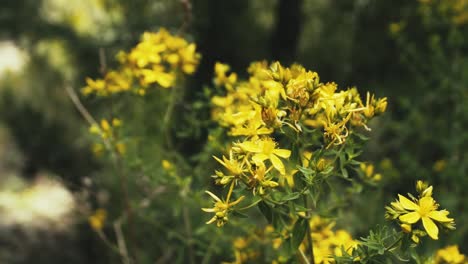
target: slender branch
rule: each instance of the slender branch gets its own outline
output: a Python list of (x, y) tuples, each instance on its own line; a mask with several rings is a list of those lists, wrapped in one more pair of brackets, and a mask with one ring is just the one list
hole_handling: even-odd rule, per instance
[(171, 119), (172, 119), (176, 104), (176, 100), (179, 88), (178, 89), (179, 85), (175, 85), (172, 89), (170, 96), (170, 100), (163, 118), (163, 134), (165, 135), (167, 147), (168, 147), (170, 151), (174, 149), (174, 145), (170, 131), (171, 130), (170, 123)]
[(102, 230), (96, 230), (96, 234), (97, 233), (99, 238), (103, 241), (106, 246), (107, 246), (115, 252), (122, 257), (123, 257), (119, 248), (117, 247), (110, 241), (109, 240), (105, 234)]
[(67, 85), (66, 84), (65, 89), (69, 97), (74, 104), (76, 108), (87, 122), (91, 125), (95, 125), (100, 129), (97, 122), (87, 110), (83, 105), (79, 99), (75, 91), (71, 86)]
[[(118, 174), (120, 179), (120, 186), (124, 197), (123, 206), (126, 212), (130, 231), (130, 235), (131, 245), (135, 246), (134, 245), (134, 232), (132, 220), (132, 209), (130, 204), (129, 199), (127, 184), (127, 179), (126, 174), (122, 173), (121, 163), (120, 160), (120, 156), (112, 146), (111, 142), (107, 139), (102, 139), (105, 146), (111, 152), (112, 160), (113, 158), (114, 167)], [(66, 84), (65, 88), (66, 92), (76, 108), (86, 121), (92, 126), (95, 126), (102, 134), (102, 130), (97, 122), (81, 102), (78, 96), (72, 87)]]
[(216, 242), (217, 244), (218, 236), (215, 237), (217, 238), (212, 239), (210, 243), (206, 253), (205, 254), (201, 263), (204, 264), (208, 264), (210, 260), (212, 253), (215, 248)]
[(182, 33), (188, 28), (191, 23), (192, 19), (192, 5), (190, 1), (191, 0), (180, 0), (180, 2), (182, 5), (184, 13), (184, 19), (182, 24), (178, 30), (177, 34), (181, 34)]
[[(307, 227), (306, 236), (307, 236), (308, 242), (310, 248), (311, 262), (309, 263), (314, 264), (315, 264), (314, 255), (313, 243), (312, 236), (312, 231), (309, 223), (307, 223)], [(308, 209), (308, 201), (306, 196), (304, 194), (303, 198), (304, 202), (304, 207)], [(307, 211), (306, 216), (309, 221), (310, 218), (310, 213), (311, 212)]]
[(301, 256), (303, 261), (307, 264), (310, 264), (309, 259), (308, 261), (307, 257), (304, 252), (300, 249), (299, 250), (300, 256)]
[(116, 235), (118, 247), (122, 257), (123, 261), (124, 264), (131, 264), (130, 259), (129, 257), (127, 248), (124, 237), (121, 227), (121, 223), (119, 220), (114, 222), (114, 230)]
[(106, 56), (104, 48), (100, 47), (102, 48), (99, 48), (99, 55), (100, 69), (100, 73), (104, 76), (107, 70), (107, 63)]
[(396, 245), (403, 239), (404, 235), (401, 235), (397, 240), (387, 247), (386, 246), (385, 251), (389, 251), (393, 249), (392, 248)]
[(195, 264), (195, 258), (193, 246), (193, 236), (192, 232), (191, 221), (189, 213), (187, 206), (184, 206), (183, 209), (183, 214), (185, 229), (186, 232), (188, 237), (188, 246), (190, 262), (191, 264)]

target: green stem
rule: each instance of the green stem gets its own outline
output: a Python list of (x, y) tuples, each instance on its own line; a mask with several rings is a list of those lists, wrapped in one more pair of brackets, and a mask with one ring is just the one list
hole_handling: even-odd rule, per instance
[[(311, 259), (310, 264), (315, 264), (314, 257), (313, 243), (312, 236), (312, 232), (310, 228), (310, 224), (308, 222), (307, 226), (306, 237), (307, 235), (308, 242), (310, 249), (310, 253)], [(304, 207), (308, 209), (308, 200), (306, 196), (304, 194), (303, 198), (304, 202)], [(308, 210), (306, 214), (307, 219), (310, 219), (310, 213)]]

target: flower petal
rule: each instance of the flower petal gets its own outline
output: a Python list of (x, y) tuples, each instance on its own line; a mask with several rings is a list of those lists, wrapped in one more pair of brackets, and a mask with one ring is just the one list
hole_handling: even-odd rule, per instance
[(217, 219), (216, 215), (215, 217), (214, 215), (210, 220), (206, 222), (206, 224), (210, 224), (216, 221)]
[(205, 191), (206, 193), (212, 197), (215, 201), (220, 202), (221, 202), (221, 199), (214, 194), (209, 191)]
[(276, 170), (277, 169), (283, 176), (285, 173), (285, 169), (284, 165), (280, 159), (273, 154), (272, 153), (269, 157), (272, 163)]
[(248, 141), (244, 141), (246, 142), (238, 143), (238, 144), (244, 151), (257, 153), (262, 152), (262, 149), (260, 145), (256, 142)]
[(289, 158), (291, 154), (291, 151), (287, 149), (275, 149), (274, 148), (273, 153), (276, 155), (283, 158)]
[(435, 201), (432, 197), (423, 197), (419, 200), (419, 204), (420, 208), (424, 208), (429, 211), (433, 211), (433, 210), (437, 209), (437, 207)]
[(419, 207), (418, 205), (407, 198), (399, 194), (399, 199), (400, 203), (405, 209), (410, 210), (415, 210), (419, 209)]
[(256, 164), (261, 163), (265, 160), (269, 158), (269, 156), (266, 156), (268, 155), (261, 153), (257, 153), (259, 154), (255, 154), (252, 158), (252, 159)]
[(428, 217), (432, 218), (432, 219), (437, 221), (440, 222), (452, 222), (453, 220), (453, 218), (449, 218), (446, 216), (450, 213), (448, 211), (444, 210), (440, 211), (432, 211), (428, 213)]
[(437, 240), (438, 238), (438, 233), (439, 231), (437, 225), (428, 217), (422, 217), (423, 226), (428, 234), (432, 239)]
[[(217, 157), (216, 156), (212, 156), (213, 158), (225, 167), (226, 167), (226, 163)], [(223, 158), (224, 159), (225, 159), (224, 155)]]
[(403, 215), (399, 217), (400, 221), (404, 222), (405, 223), (412, 224), (417, 222), (421, 217), (419, 213), (415, 212), (411, 212)]

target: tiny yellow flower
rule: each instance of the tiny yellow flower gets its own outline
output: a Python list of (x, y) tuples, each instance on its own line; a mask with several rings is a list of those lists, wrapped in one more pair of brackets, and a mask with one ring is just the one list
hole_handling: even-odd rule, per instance
[(112, 121), (112, 126), (114, 127), (118, 127), (122, 125), (122, 121), (121, 120), (117, 118), (113, 118)]
[(230, 210), (231, 207), (237, 204), (243, 200), (244, 196), (239, 197), (238, 199), (233, 202), (229, 202), (230, 194), (232, 193), (232, 189), (234, 182), (232, 182), (230, 191), (228, 194), (228, 198), (224, 201), (214, 194), (208, 191), (204, 191), (213, 198), (215, 202), (213, 208), (202, 208), (202, 211), (215, 213), (215, 214), (210, 220), (206, 222), (206, 224), (210, 224), (216, 222), (217, 226), (220, 227), (227, 223), (228, 219), (228, 214)]
[(94, 213), (93, 215), (89, 216), (88, 221), (93, 230), (98, 231), (102, 230), (103, 227), (106, 219), (107, 218), (107, 214), (106, 210), (102, 209), (97, 209)]
[(102, 119), (100, 123), (101, 127), (104, 132), (108, 132), (109, 131), (111, 127), (108, 121), (104, 119)]
[(126, 145), (124, 143), (120, 142), (118, 142), (117, 144), (116, 142), (115, 148), (118, 154), (123, 155), (126, 153)]
[(165, 159), (163, 160), (162, 161), (162, 167), (167, 171), (171, 170), (173, 168), (173, 164), (169, 161)]

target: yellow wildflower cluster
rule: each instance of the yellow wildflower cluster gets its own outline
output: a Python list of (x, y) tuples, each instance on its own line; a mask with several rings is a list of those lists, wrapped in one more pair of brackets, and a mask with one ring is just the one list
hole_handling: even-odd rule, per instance
[(379, 173), (374, 173), (374, 165), (372, 164), (364, 163), (364, 162), (360, 164), (360, 168), (363, 173), (365, 177), (365, 179), (376, 182), (380, 181), (382, 179), (382, 175)]
[[(416, 188), (419, 194), (418, 199), (410, 194), (409, 195), (410, 199), (406, 198), (405, 196), (399, 195), (399, 199), (391, 203), (391, 206), (386, 206), (386, 218), (390, 220), (397, 220), (404, 232), (411, 234), (411, 238), (415, 243), (419, 243), (419, 238), (427, 233), (432, 239), (437, 240), (439, 232), (439, 227), (450, 230), (456, 229), (455, 228), (454, 218), (448, 218), (449, 211), (445, 210), (437, 210), (439, 206), (432, 196), (433, 187), (421, 181), (417, 181)], [(416, 224), (421, 220), (425, 232), (421, 230), (412, 228)]]
[(268, 135), (276, 131), (280, 131), (286, 126), (298, 132), (302, 131), (304, 127), (322, 128), (326, 139), (330, 145), (344, 143), (348, 135), (348, 126), (361, 126), (367, 128), (366, 123), (372, 116), (385, 112), (387, 105), (386, 98), (376, 100), (373, 95), (367, 94), (366, 102), (362, 102), (356, 88), (352, 88), (344, 91), (338, 91), (336, 83), (321, 83), (317, 73), (296, 64), (288, 68), (283, 66), (278, 62), (272, 63), (269, 67), (266, 62), (255, 62), (247, 69), (250, 74), (248, 81), (238, 81), (235, 73), (227, 74), (229, 66), (219, 63), (215, 64), (215, 85), (225, 88), (227, 93), (223, 96), (214, 96), (212, 100), (213, 108), (212, 117), (223, 126), (228, 127), (231, 135), (248, 137)]
[(418, 0), (423, 6), (423, 8), (434, 8), (436, 11), (449, 16), (452, 22), (457, 25), (465, 25), (468, 21), (468, 0), (435, 0), (437, 1), (431, 0)]
[[(385, 111), (387, 106), (386, 98), (378, 99), (368, 93), (364, 103), (355, 88), (338, 92), (336, 83), (320, 83), (318, 74), (297, 64), (284, 68), (278, 61), (269, 65), (265, 62), (254, 62), (248, 69), (250, 76), (247, 81), (238, 81), (236, 73), (229, 73), (229, 65), (216, 63), (214, 83), (217, 88), (223, 90), (225, 95), (212, 97), (212, 118), (222, 126), (228, 128), (230, 136), (238, 136), (240, 140), (234, 142), (228, 151), (229, 156), (214, 157), (225, 169), (216, 171), (214, 176), (216, 183), (222, 185), (242, 183), (255, 194), (264, 195), (284, 181), (293, 186), (293, 176), (296, 171), (296, 164), (284, 162), (291, 157), (291, 145), (281, 148), (278, 135), (283, 134), (288, 130), (307, 140), (312, 136), (306, 132), (312, 129), (322, 132), (322, 137), (318, 143), (328, 147), (345, 144), (352, 128), (362, 127), (369, 130), (366, 124), (372, 117)], [(326, 161), (322, 158), (316, 166), (326, 168)], [(306, 157), (305, 150), (300, 152), (301, 157)]]
[(97, 209), (92, 215), (88, 217), (88, 221), (90, 225), (93, 230), (98, 231), (102, 230), (103, 227), (106, 219), (107, 218), (107, 214), (106, 210), (102, 209)]
[(251, 235), (252, 236), (244, 237), (238, 237), (234, 239), (233, 244), (233, 248), (235, 260), (232, 262), (222, 262), (222, 264), (237, 264), (257, 262), (260, 255), (259, 251), (252, 247), (253, 242), (255, 242), (255, 237)]
[[(174, 86), (180, 73), (192, 75), (195, 71), (200, 59), (200, 54), (196, 52), (196, 45), (180, 37), (171, 35), (166, 29), (162, 28), (156, 33), (145, 32), (142, 36), (141, 41), (128, 53), (121, 51), (117, 56), (121, 67), (117, 70), (111, 70), (101, 79), (94, 80), (87, 77), (87, 86), (82, 89), (82, 93), (86, 95), (94, 93), (99, 96), (107, 96), (113, 94), (132, 90), (142, 95), (146, 94), (146, 89), (152, 85), (156, 84), (164, 88), (169, 88)], [(138, 85), (133, 83), (138, 80)]]
[(435, 264), (467, 264), (468, 260), (465, 256), (466, 255), (461, 254), (457, 245), (451, 245), (437, 251), (435, 255)]
[[(310, 221), (311, 235), (313, 243), (314, 257), (314, 263), (321, 264), (335, 263), (333, 256), (342, 256), (342, 248), (351, 254), (358, 244), (346, 230), (341, 229), (335, 230), (335, 222), (325, 220), (318, 216), (314, 216)], [(308, 252), (306, 244), (307, 240), (306, 238), (300, 247), (303, 252)]]
[[(102, 119), (99, 124), (92, 125), (89, 129), (90, 133), (97, 135), (103, 140), (108, 143), (115, 148), (115, 151), (121, 155), (125, 153), (126, 147), (124, 143), (118, 140), (118, 134), (116, 129), (122, 125), (122, 121), (114, 117), (110, 123), (107, 119)], [(95, 143), (92, 148), (93, 152), (98, 155), (101, 154), (104, 149), (104, 145), (101, 143)]]

